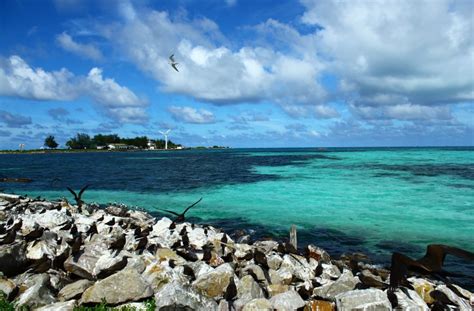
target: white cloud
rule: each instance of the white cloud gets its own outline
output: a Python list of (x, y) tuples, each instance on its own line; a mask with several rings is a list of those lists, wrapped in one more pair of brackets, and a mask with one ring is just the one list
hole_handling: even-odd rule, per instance
[(321, 50), (333, 60), (327, 66), (342, 77), (341, 90), (350, 92), (353, 104), (363, 110), (379, 110), (379, 114), (388, 117), (412, 119), (435, 117), (439, 118), (446, 115), (446, 108), (437, 106), (444, 104), (456, 103), (466, 100), (470, 101), (474, 100), (472, 87), (474, 83), (473, 67), (474, 63), (474, 42), (472, 13), (474, 9), (472, 2), (455, 2), (448, 0), (422, 1), (398, 0), (372, 1), (321, 1), (303, 0), (306, 11), (302, 18), (302, 22), (323, 27), (319, 34)]
[(98, 103), (114, 118), (127, 123), (139, 123), (143, 120), (148, 118), (144, 110), (145, 102), (139, 98), (129, 89), (116, 83), (113, 79), (108, 78), (104, 79), (102, 75), (102, 70), (98, 68), (92, 68), (84, 82), (84, 87), (88, 94), (92, 97), (94, 101)]
[[(120, 7), (123, 18), (122, 23), (108, 27), (104, 35), (115, 44), (135, 64), (143, 71), (151, 75), (159, 84), (162, 90), (172, 93), (184, 94), (198, 100), (221, 105), (249, 102), (272, 101), (281, 105), (314, 105), (322, 103), (326, 93), (318, 81), (324, 66), (317, 58), (315, 53), (308, 52), (302, 47), (290, 51), (274, 49), (271, 45), (248, 45), (233, 49), (214, 22), (206, 18), (193, 20), (177, 17), (172, 17), (167, 13), (144, 8), (136, 9), (129, 3), (122, 3)], [(314, 37), (301, 36), (291, 27), (273, 21), (267, 25), (261, 25), (258, 31), (263, 32), (280, 27), (293, 37), (288, 39), (314, 46)], [(179, 72), (174, 71), (168, 63), (168, 56), (173, 53), (178, 64)], [(278, 28), (273, 35), (278, 36)]]
[(72, 37), (65, 32), (64, 32), (56, 37), (56, 39), (60, 46), (65, 50), (71, 52), (80, 56), (92, 59), (97, 61), (103, 59), (103, 55), (102, 55), (101, 51), (94, 46), (90, 44), (82, 44), (74, 41)]
[(172, 115), (173, 118), (177, 121), (181, 121), (186, 123), (203, 124), (214, 123), (216, 122), (213, 112), (203, 109), (196, 109), (192, 107), (186, 107), (172, 106), (167, 109)]
[(101, 69), (97, 68), (91, 69), (87, 77), (81, 76), (76, 76), (64, 68), (59, 71), (48, 72), (40, 68), (33, 68), (26, 63), (21, 57), (13, 55), (7, 59), (0, 59), (0, 95), (19, 97), (28, 99), (39, 100), (69, 101), (84, 96), (90, 97), (107, 116), (118, 121), (128, 123), (141, 123), (147, 119), (145, 109), (147, 105), (146, 101), (139, 98), (130, 90), (126, 87), (120, 85), (112, 79), (108, 78), (103, 78)]
[(15, 55), (5, 59), (0, 59), (0, 95), (15, 96), (26, 98), (32, 98), (40, 100), (69, 100), (75, 98), (78, 94), (73, 83), (74, 75), (64, 68), (58, 71), (47, 72), (41, 68), (34, 69), (27, 64), (21, 57)]

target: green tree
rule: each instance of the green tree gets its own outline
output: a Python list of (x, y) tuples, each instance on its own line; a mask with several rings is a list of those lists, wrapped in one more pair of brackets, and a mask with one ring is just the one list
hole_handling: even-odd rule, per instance
[(54, 149), (58, 147), (58, 143), (55, 141), (55, 137), (51, 135), (49, 135), (45, 140), (43, 144), (49, 148)]
[(98, 134), (94, 136), (92, 140), (95, 145), (98, 146), (106, 146), (110, 144), (119, 143), (120, 143), (121, 139), (117, 134), (106, 135)]
[(84, 133), (78, 133), (75, 137), (71, 138), (66, 144), (69, 148), (74, 149), (89, 149), (94, 147), (93, 141), (91, 140), (90, 136)]

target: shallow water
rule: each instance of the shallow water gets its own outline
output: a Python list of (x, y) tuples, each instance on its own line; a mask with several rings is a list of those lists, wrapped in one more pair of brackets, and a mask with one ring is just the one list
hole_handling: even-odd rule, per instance
[[(262, 235), (286, 235), (290, 224), (297, 224), (299, 231), (299, 240), (303, 243), (313, 243), (326, 248), (333, 254), (349, 251), (363, 251), (371, 254), (376, 261), (387, 263), (391, 252), (397, 250), (413, 256), (421, 256), (427, 243), (444, 243), (474, 251), (474, 148), (330, 148), (325, 150), (313, 149), (256, 149), (202, 150), (167, 152), (146, 152), (0, 155), (0, 177), (26, 177), (34, 179), (30, 184), (0, 184), (5, 191), (33, 196), (41, 195), (51, 199), (70, 196), (64, 186), (79, 188), (88, 183), (93, 184), (84, 196), (85, 201), (108, 202), (121, 202), (156, 212), (158, 208), (180, 210), (203, 196), (203, 201), (188, 213), (198, 221), (216, 223), (228, 229), (252, 228)], [(450, 265), (451, 259), (446, 268), (474, 275), (474, 265), (458, 260)]]

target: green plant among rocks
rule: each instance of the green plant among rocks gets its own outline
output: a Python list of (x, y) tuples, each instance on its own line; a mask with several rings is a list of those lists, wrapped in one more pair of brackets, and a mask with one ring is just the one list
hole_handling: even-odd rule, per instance
[[(130, 307), (126, 306), (122, 307), (115, 307), (109, 306), (105, 300), (104, 300), (98, 305), (89, 307), (85, 306), (78, 306), (74, 308), (74, 311), (137, 311), (141, 310), (134, 307)], [(144, 300), (145, 310), (148, 311), (154, 311), (156, 308), (156, 304), (154, 298), (152, 298), (145, 301)], [(3, 310), (0, 304), (0, 310), (4, 311)], [(6, 310), (10, 311), (10, 309), (6, 309)]]

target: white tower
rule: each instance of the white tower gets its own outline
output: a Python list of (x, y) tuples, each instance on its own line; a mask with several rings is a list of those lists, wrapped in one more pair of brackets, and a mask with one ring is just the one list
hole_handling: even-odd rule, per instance
[(172, 129), (169, 129), (164, 132), (160, 131), (159, 131), (163, 136), (164, 134), (165, 142), (165, 150), (169, 149), (168, 148), (168, 135), (171, 130)]

